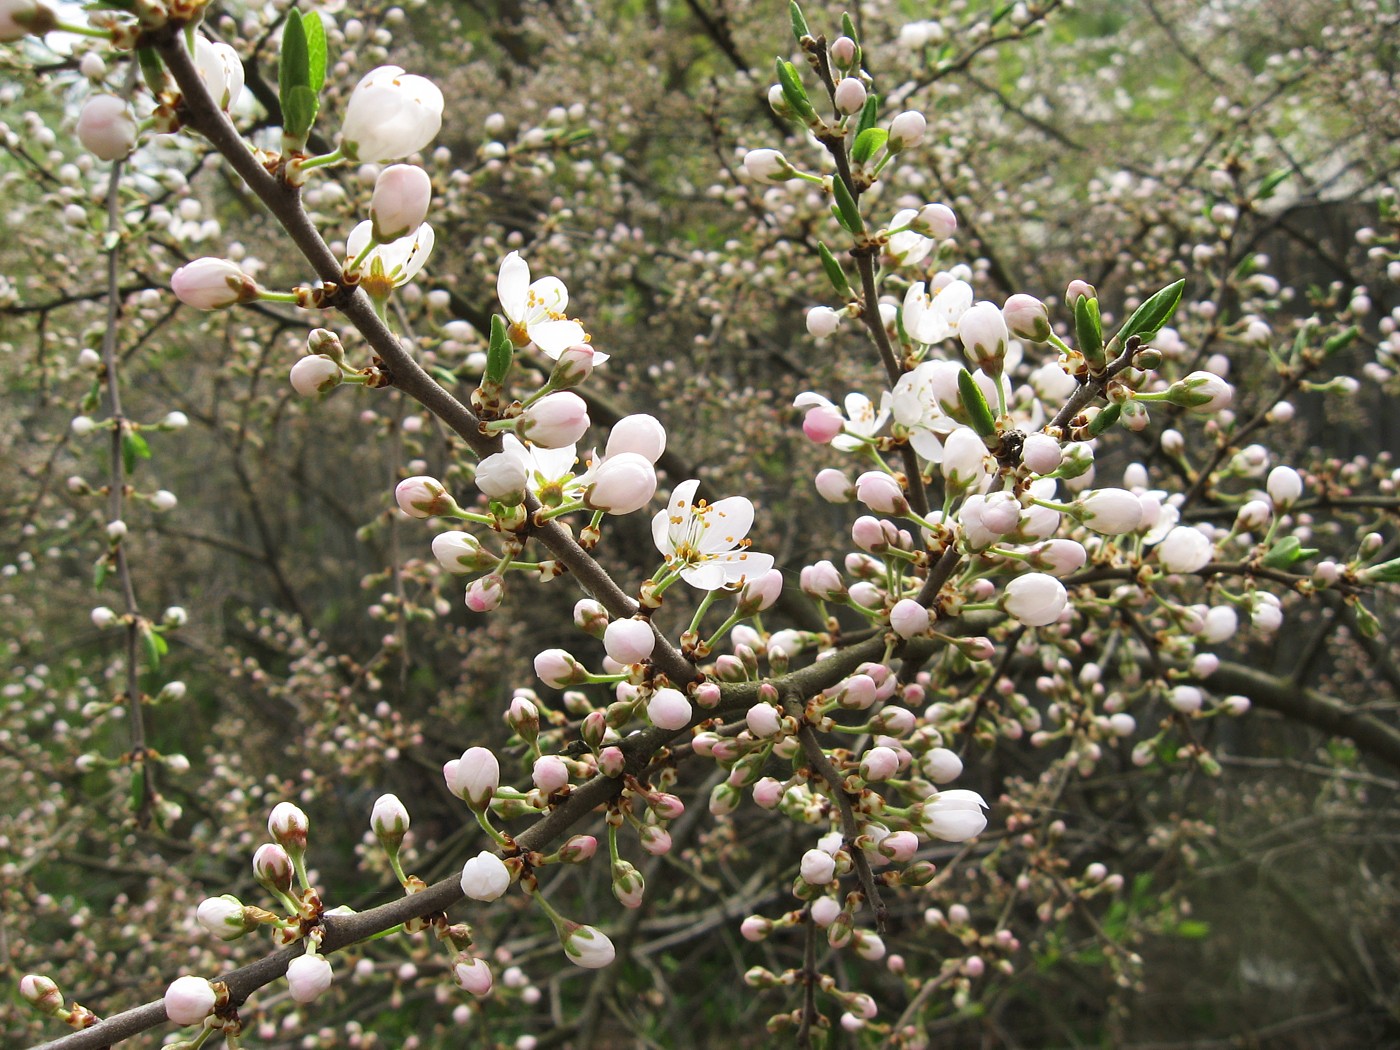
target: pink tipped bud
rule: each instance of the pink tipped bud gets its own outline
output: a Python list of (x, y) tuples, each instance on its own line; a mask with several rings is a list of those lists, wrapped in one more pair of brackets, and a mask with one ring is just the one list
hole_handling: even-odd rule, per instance
[(77, 135), (84, 148), (102, 160), (113, 161), (124, 159), (131, 153), (137, 141), (138, 129), (134, 115), (125, 101), (113, 95), (102, 94), (91, 97), (81, 110), (76, 129)]
[(276, 805), (269, 816), (268, 825), (269, 832), (277, 843), (289, 851), (305, 850), (310, 823), (305, 813), (300, 808), (289, 802), (283, 802)]
[(313, 355), (299, 359), (292, 368), (290, 374), (290, 382), (298, 394), (307, 397), (330, 390), (339, 385), (342, 380), (342, 372), (339, 365), (329, 357), (324, 355)]
[(493, 984), (493, 976), (489, 965), (485, 960), (472, 958), (463, 953), (458, 955), (454, 961), (452, 971), (454, 981), (462, 988), (475, 997), (482, 998), (491, 992)]
[(815, 484), (819, 495), (828, 502), (835, 504), (849, 503), (855, 496), (855, 488), (844, 473), (833, 468), (825, 468), (816, 475)]
[(653, 463), (644, 456), (633, 452), (622, 452), (607, 457), (596, 469), (593, 482), (585, 491), (583, 498), (588, 508), (618, 515), (631, 513), (644, 507), (654, 496), (656, 488), (656, 475)]
[(589, 344), (580, 343), (565, 348), (560, 354), (550, 375), (550, 382), (554, 388), (561, 390), (581, 384), (591, 375), (596, 363), (597, 353)]
[(813, 886), (824, 885), (835, 879), (836, 867), (834, 856), (821, 849), (809, 849), (804, 854), (800, 863), (800, 875), (804, 881)]
[(546, 685), (559, 689), (586, 683), (589, 676), (587, 670), (573, 656), (563, 649), (551, 648), (541, 652), (534, 658), (534, 668), (537, 675)]
[(285, 849), (279, 844), (267, 843), (259, 847), (253, 858), (253, 871), (256, 881), (271, 892), (285, 894), (290, 893), (294, 876), (294, 868), (290, 857)]
[(909, 504), (898, 481), (884, 471), (868, 471), (858, 477), (855, 484), (857, 498), (868, 507), (877, 513), (901, 515), (908, 512)]
[(201, 258), (177, 269), (171, 279), (171, 288), (182, 303), (200, 310), (216, 310), (255, 299), (258, 294), (258, 286), (236, 263), (220, 258)]
[(191, 975), (186, 975), (178, 978), (168, 986), (164, 998), (164, 1007), (168, 1019), (179, 1025), (188, 1026), (202, 1023), (213, 1011), (218, 1001), (217, 992), (207, 979)]
[(413, 476), (402, 481), (396, 486), (395, 494), (396, 501), (405, 514), (417, 518), (425, 518), (450, 512), (456, 508), (455, 502), (438, 480), (426, 476)]
[(1011, 333), (1020, 338), (1038, 342), (1046, 341), (1051, 333), (1047, 307), (1044, 303), (1030, 295), (1019, 293), (1008, 298), (1002, 309), (1003, 318)]
[(460, 759), (450, 761), (444, 765), (444, 775), (448, 786), (454, 795), (466, 801), (475, 809), (484, 809), (490, 802), (499, 785), (500, 775), (499, 764), (493, 752), (484, 747), (473, 747), (466, 750)]
[(425, 219), (432, 196), (431, 179), (423, 169), (411, 165), (395, 164), (384, 168), (378, 176), (371, 201), (370, 211), (374, 239), (381, 243), (392, 242), (415, 232)]
[(887, 147), (892, 153), (916, 146), (922, 141), (927, 127), (926, 118), (919, 111), (906, 111), (897, 115), (891, 122)]
[(607, 777), (616, 779), (622, 776), (625, 771), (626, 763), (625, 755), (618, 746), (606, 746), (598, 754), (598, 768), (600, 773)]
[(780, 151), (772, 149), (755, 149), (747, 152), (744, 158), (743, 165), (750, 178), (763, 183), (777, 184), (796, 177), (797, 172)]
[(656, 691), (647, 705), (647, 715), (652, 724), (667, 730), (679, 730), (685, 728), (693, 717), (693, 710), (687, 698), (680, 691), (673, 688), (664, 688)]
[(246, 920), (245, 907), (238, 898), (228, 894), (217, 897), (208, 898), (201, 902), (196, 911), (196, 920), (205, 929), (221, 940), (231, 941), (240, 938), (255, 928), (256, 924)]
[(931, 238), (942, 241), (953, 236), (957, 228), (957, 219), (955, 213), (948, 206), (938, 203), (931, 203), (922, 207), (909, 225), (914, 231)]
[(623, 452), (635, 453), (644, 457), (653, 464), (659, 459), (666, 447), (666, 432), (662, 424), (652, 416), (645, 414), (635, 414), (624, 417), (613, 426), (608, 439), (605, 458), (611, 458)]
[(834, 94), (834, 101), (837, 111), (843, 114), (851, 114), (859, 112), (865, 104), (867, 92), (863, 83), (857, 77), (845, 77), (837, 84)]
[(395, 794), (384, 794), (377, 799), (371, 812), (371, 828), (380, 842), (390, 849), (397, 849), (410, 826), (410, 817), (406, 808)]
[(615, 949), (610, 939), (592, 926), (576, 926), (576, 927), (562, 936), (561, 942), (570, 961), (583, 968), (596, 969), (609, 965), (615, 959)]
[(650, 657), (656, 643), (656, 636), (648, 620), (633, 618), (622, 620), (615, 620), (608, 624), (604, 632), (603, 643), (608, 656), (618, 664), (627, 665), (638, 663)]
[(483, 613), (492, 611), (500, 606), (504, 592), (504, 580), (501, 575), (493, 573), (470, 582), (467, 586), (465, 600), (467, 608), (475, 612)]
[(913, 599), (903, 599), (895, 604), (890, 613), (890, 626), (900, 637), (908, 639), (927, 631), (931, 621), (929, 611)]
[(1006, 612), (1025, 626), (1034, 627), (1044, 626), (1056, 622), (1067, 603), (1067, 593), (1063, 585), (1055, 577), (1042, 573), (1027, 573), (1007, 583), (1003, 599), (1003, 606)]
[(333, 974), (329, 961), (319, 955), (306, 954), (298, 957), (289, 964), (286, 975), (291, 996), (297, 1002), (308, 1003), (317, 999), (331, 986)]
[(547, 395), (526, 409), (519, 422), (517, 434), (546, 449), (562, 448), (577, 443), (591, 424), (586, 404), (581, 397), (571, 391), (559, 391)]
[(19, 986), (21, 996), (43, 1014), (53, 1016), (64, 1007), (64, 999), (56, 983), (45, 975), (28, 974), (21, 978)]
[(575, 835), (566, 841), (560, 849), (559, 853), (560, 859), (567, 863), (584, 863), (591, 859), (596, 853), (598, 844), (595, 837), (588, 835)]
[(642, 876), (633, 865), (624, 860), (617, 860), (611, 866), (611, 886), (614, 897), (625, 907), (631, 909), (639, 908), (643, 902), (645, 891), (645, 882)]

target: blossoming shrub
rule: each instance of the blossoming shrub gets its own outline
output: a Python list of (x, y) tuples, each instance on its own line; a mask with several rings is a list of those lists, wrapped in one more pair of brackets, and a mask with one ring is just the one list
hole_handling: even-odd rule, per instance
[[(201, 4), (96, 7), (76, 26), (31, 0), (0, 1), (0, 33), (34, 72), (5, 90), (9, 242), (2, 246), (9, 446), (5, 619), (12, 672), (6, 685), (5, 932), (19, 995), (36, 1009), (5, 1014), (6, 1040), (103, 1047), (165, 1022), (188, 1027), (185, 1045), (291, 1032), (307, 1045), (585, 1045), (622, 1040), (921, 1046), (935, 1041), (1124, 1042), (1181, 1026), (1154, 1013), (1161, 1000), (1229, 1004), (1201, 1033), (1236, 1034), (1279, 1021), (1274, 1004), (1227, 999), (1222, 986), (1286, 987), (1300, 1016), (1347, 996), (1349, 1039), (1374, 1040), (1396, 962), (1384, 929), (1387, 847), (1353, 839), (1365, 793), (1394, 790), (1370, 764), (1400, 765), (1394, 728), (1374, 695), (1397, 681), (1382, 632), (1395, 567), (1393, 466), (1378, 446), (1338, 456), (1393, 375), (1394, 196), (1374, 130), (1392, 120), (1370, 14), (1291, 5), (1281, 32), (1273, 10), (969, 5), (930, 20), (767, 8), (497, 13), (481, 27), (432, 9), (206, 11)], [(1360, 212), (1341, 243), (1304, 223), (1314, 201)], [(1270, 255), (1292, 239), (1327, 278)], [(1279, 880), (1271, 859), (1303, 843), (1310, 856)], [(1316, 931), (1343, 927), (1321, 972)]]

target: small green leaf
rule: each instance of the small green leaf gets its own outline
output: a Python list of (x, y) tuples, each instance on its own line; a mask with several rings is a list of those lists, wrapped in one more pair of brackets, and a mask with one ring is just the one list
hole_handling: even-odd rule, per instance
[(319, 107), (319, 97), (309, 86), (299, 85), (292, 88), (282, 101), (284, 129), (287, 135), (298, 143), (303, 142), (314, 123)]
[(1400, 582), (1400, 557), (1368, 568), (1363, 571), (1362, 576), (1368, 581), (1378, 583), (1395, 583)]
[(139, 811), (143, 803), (145, 790), (145, 767), (143, 762), (137, 760), (131, 767), (131, 778), (129, 788), (129, 799), (131, 807), (134, 811)]
[(1086, 429), (1088, 436), (1093, 437), (1100, 435), (1120, 419), (1123, 406), (1113, 403), (1106, 406), (1095, 416)]
[[(843, 12), (842, 17), (842, 33), (859, 44), (859, 37), (853, 20), (848, 12)], [(858, 56), (855, 64), (859, 64)]]
[(435, 365), (426, 369), (439, 384), (449, 388), (456, 385), (460, 378), (451, 370), (439, 365)]
[(96, 411), (101, 402), (101, 394), (102, 390), (100, 381), (94, 380), (91, 386), (81, 402), (82, 411), (86, 414), (90, 414)]
[(857, 137), (876, 126), (879, 113), (879, 97), (873, 93), (868, 94), (857, 123), (856, 132)]
[(94, 590), (100, 590), (106, 578), (109, 571), (109, 564), (106, 555), (98, 559), (94, 566), (93, 579)]
[(790, 0), (789, 7), (792, 28), (795, 39), (800, 43), (803, 37), (811, 36), (808, 26), (802, 11), (796, 0)]
[(1262, 560), (1262, 564), (1267, 567), (1285, 571), (1296, 563), (1318, 553), (1317, 549), (1303, 548), (1298, 537), (1289, 535), (1276, 542)]
[(1088, 363), (1091, 372), (1101, 371), (1106, 363), (1101, 322), (1097, 300), (1086, 296), (1080, 296), (1074, 305), (1077, 348)]
[(514, 348), (505, 318), (497, 314), (492, 317), (486, 367), (483, 382), (499, 387), (503, 386), (513, 360)]
[(888, 130), (876, 127), (872, 127), (863, 131), (856, 137), (851, 150), (851, 158), (854, 163), (862, 165), (868, 162), (879, 149), (883, 147), (888, 138)]
[(1255, 193), (1255, 200), (1265, 200), (1272, 196), (1276, 188), (1293, 173), (1288, 169), (1280, 169), (1265, 177), (1261, 182)]
[(168, 646), (164, 639), (148, 625), (143, 625), (140, 634), (140, 640), (147, 665), (152, 670), (158, 669), (161, 658), (168, 650)]
[(1349, 346), (1360, 334), (1360, 328), (1354, 325), (1330, 338), (1324, 344), (1323, 349), (1324, 357), (1329, 357)]
[(1180, 938), (1192, 940), (1198, 940), (1206, 938), (1210, 932), (1210, 924), (1204, 921), (1191, 919), (1181, 920), (1176, 926), (1175, 933)]
[(849, 232), (856, 233), (863, 229), (863, 221), (858, 206), (842, 178), (838, 175), (834, 175), (831, 180), (835, 207), (842, 220), (842, 224)]
[(970, 371), (963, 367), (958, 374), (958, 383), (960, 399), (968, 415), (970, 424), (982, 438), (992, 437), (996, 431), (995, 420), (984, 395)]
[(840, 263), (826, 246), (818, 241), (818, 249), (826, 276), (833, 286), (838, 295), (848, 299), (853, 297), (852, 289)]
[(1150, 341), (1173, 315), (1181, 299), (1185, 284), (1185, 279), (1181, 279), (1153, 294), (1135, 310), (1113, 339), (1114, 350), (1120, 350), (1132, 336), (1138, 336), (1142, 342)]
[(307, 12), (302, 15), (303, 28), (307, 46), (308, 66), (308, 85), (314, 93), (319, 94), (324, 85), (327, 65), (327, 44), (324, 26), (318, 13), (314, 12)]
[(137, 49), (137, 56), (139, 65), (143, 78), (153, 94), (157, 96), (166, 89), (166, 73), (162, 62), (157, 51), (152, 47), (142, 47)]
[(1358, 601), (1351, 605), (1357, 628), (1363, 637), (1371, 639), (1378, 637), (1380, 630), (1380, 621), (1371, 611)]
[(776, 62), (777, 77), (784, 96), (793, 112), (805, 122), (814, 123), (817, 118), (815, 111), (802, 84), (795, 65), (780, 58)]
[(133, 473), (137, 464), (138, 459), (151, 459), (151, 453), (148, 443), (139, 433), (131, 430), (124, 430), (122, 437), (122, 451), (124, 468), (127, 474)]

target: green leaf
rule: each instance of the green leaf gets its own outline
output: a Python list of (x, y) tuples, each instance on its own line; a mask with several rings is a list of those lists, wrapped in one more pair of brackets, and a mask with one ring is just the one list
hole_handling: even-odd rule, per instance
[(1117, 422), (1121, 415), (1122, 406), (1113, 402), (1102, 409), (1090, 423), (1086, 429), (1089, 436), (1094, 437), (1100, 435)]
[(993, 436), (996, 431), (995, 420), (984, 395), (970, 371), (964, 367), (958, 372), (958, 383), (960, 399), (969, 417), (970, 424), (977, 433), (984, 438)]
[(1288, 169), (1280, 169), (1265, 177), (1261, 182), (1255, 193), (1255, 200), (1265, 200), (1272, 196), (1276, 188), (1293, 173)]
[(790, 0), (789, 7), (792, 28), (795, 39), (800, 43), (804, 36), (811, 36), (807, 23), (799, 5), (795, 0)]
[(869, 161), (879, 149), (883, 147), (888, 138), (888, 131), (877, 127), (873, 127), (860, 132), (855, 139), (851, 151), (851, 158), (854, 163), (862, 165)]
[(1086, 296), (1080, 296), (1074, 305), (1077, 348), (1088, 363), (1091, 372), (1102, 370), (1106, 362), (1104, 350), (1102, 328), (1097, 300)]
[(486, 367), (483, 382), (499, 387), (503, 385), (512, 363), (514, 352), (514, 345), (510, 337), (506, 320), (498, 314), (492, 317)]
[(1371, 639), (1378, 637), (1381, 625), (1379, 620), (1371, 611), (1358, 601), (1351, 604), (1351, 608), (1358, 631), (1366, 638)]
[(124, 430), (122, 437), (122, 451), (124, 468), (127, 474), (133, 473), (137, 464), (137, 459), (151, 459), (151, 453), (148, 443), (139, 433), (131, 430)]
[(324, 25), (316, 12), (307, 12), (302, 15), (302, 22), (307, 48), (308, 84), (312, 91), (319, 94), (325, 82), (327, 63), (327, 45)]
[[(283, 113), (284, 132), (299, 146), (313, 122), (318, 102), (318, 92), (312, 88), (310, 47), (304, 22), (300, 13), (294, 7), (288, 13), (283, 30), (279, 68), (279, 99)], [(324, 54), (322, 60), (322, 75), (324, 75)]]
[(144, 800), (145, 784), (145, 767), (144, 762), (139, 761), (132, 764), (131, 769), (131, 778), (129, 788), (129, 799), (131, 807), (134, 811), (139, 811)]
[(1135, 310), (1113, 339), (1114, 349), (1121, 349), (1131, 337), (1138, 336), (1143, 343), (1151, 340), (1174, 313), (1182, 296), (1185, 284), (1185, 279), (1181, 279), (1153, 294)]
[(137, 49), (137, 56), (139, 65), (143, 78), (153, 94), (158, 96), (166, 87), (166, 73), (162, 62), (157, 51), (152, 47), (142, 47)]
[(309, 86), (299, 85), (292, 88), (284, 98), (282, 104), (284, 129), (287, 135), (298, 143), (303, 142), (313, 125), (319, 109), (319, 96)]
[(168, 646), (164, 639), (148, 625), (143, 625), (140, 634), (140, 639), (147, 665), (152, 671), (159, 667), (161, 658), (168, 650)]
[(868, 94), (858, 120), (856, 131), (857, 139), (862, 134), (875, 127), (879, 113), (879, 97), (873, 93)]
[(1360, 334), (1360, 328), (1353, 325), (1342, 332), (1329, 338), (1324, 344), (1323, 349), (1324, 357), (1329, 357), (1349, 346)]
[(863, 229), (863, 221), (858, 207), (843, 179), (838, 175), (834, 175), (831, 180), (836, 211), (841, 219), (841, 223), (849, 232), (856, 233)]
[(1298, 538), (1290, 535), (1276, 542), (1262, 560), (1262, 564), (1267, 567), (1280, 570), (1286, 570), (1298, 562), (1318, 553), (1317, 549), (1303, 548)]
[(1400, 557), (1365, 569), (1362, 574), (1367, 581), (1378, 583), (1395, 583), (1400, 582)]
[(93, 581), (94, 590), (100, 590), (106, 578), (109, 571), (109, 564), (106, 555), (98, 559), (94, 566)]
[(815, 111), (802, 84), (795, 65), (780, 58), (776, 62), (777, 77), (784, 96), (793, 112), (805, 122), (814, 123), (817, 118)]
[(1200, 940), (1206, 938), (1210, 932), (1210, 924), (1204, 921), (1191, 919), (1185, 919), (1177, 923), (1174, 933), (1180, 938), (1192, 940)]
[[(853, 20), (848, 12), (843, 12), (842, 17), (842, 33), (859, 44), (859, 37)], [(857, 57), (856, 64), (859, 65), (859, 58)]]
[(852, 289), (840, 263), (826, 246), (819, 242), (817, 246), (825, 273), (838, 295), (848, 299), (853, 297)]

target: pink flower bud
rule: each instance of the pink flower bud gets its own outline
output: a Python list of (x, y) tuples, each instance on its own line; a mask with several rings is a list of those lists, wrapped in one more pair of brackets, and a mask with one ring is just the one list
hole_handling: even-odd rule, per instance
[(322, 355), (314, 355), (301, 358), (293, 366), (290, 373), (290, 382), (298, 394), (307, 397), (332, 389), (342, 382), (342, 373), (339, 365), (329, 357)]
[(482, 613), (492, 611), (499, 606), (503, 598), (504, 580), (500, 574), (492, 573), (471, 582), (467, 585), (465, 600), (467, 607), (472, 611)]
[(621, 777), (625, 771), (626, 759), (621, 749), (616, 746), (603, 747), (598, 756), (598, 770), (604, 776), (615, 779)]
[(51, 9), (33, 0), (5, 0), (0, 5), (0, 42), (13, 42), (31, 34), (38, 36), (44, 35), (57, 24), (57, 17)]
[(164, 996), (164, 1007), (168, 1019), (184, 1027), (199, 1024), (212, 1013), (217, 1003), (217, 993), (208, 980), (192, 975), (186, 975), (178, 978), (168, 986)]
[(1005, 323), (1010, 332), (1020, 338), (1038, 342), (1045, 342), (1051, 333), (1048, 311), (1044, 303), (1029, 294), (1017, 293), (1008, 298), (1002, 308), (1002, 312)]
[(263, 886), (273, 892), (290, 893), (294, 876), (293, 864), (287, 852), (281, 845), (266, 843), (259, 847), (253, 858), (253, 871), (255, 879)]
[(221, 940), (231, 941), (240, 938), (254, 928), (255, 924), (245, 921), (245, 906), (233, 895), (223, 895), (218, 897), (208, 898), (201, 902), (196, 911), (196, 920), (205, 929)]
[(455, 502), (438, 480), (425, 476), (414, 476), (401, 481), (395, 488), (395, 499), (402, 511), (411, 517), (422, 518), (448, 513), (456, 507)]
[(639, 843), (644, 852), (652, 856), (661, 856), (669, 853), (672, 847), (672, 838), (667, 830), (657, 825), (644, 825), (639, 831)]
[(855, 496), (854, 486), (843, 472), (832, 468), (825, 468), (816, 475), (815, 484), (819, 495), (828, 502), (835, 504), (849, 503)]
[(1001, 310), (990, 302), (983, 301), (974, 304), (963, 314), (959, 323), (958, 333), (964, 348), (964, 354), (972, 368), (979, 368), (989, 376), (1000, 376), (1008, 338), (1008, 326)]
[(1087, 553), (1083, 545), (1073, 540), (1056, 539), (1043, 542), (1031, 548), (1030, 565), (1042, 569), (1057, 577), (1067, 576), (1081, 569), (1087, 560)]
[(1193, 686), (1181, 685), (1173, 688), (1167, 697), (1168, 705), (1180, 713), (1189, 714), (1199, 711), (1203, 705), (1203, 696), (1200, 690)]
[(380, 841), (395, 847), (401, 842), (410, 826), (410, 817), (406, 808), (395, 794), (384, 794), (377, 799), (372, 809), (371, 818), (371, 829)]
[(775, 736), (780, 732), (782, 726), (781, 717), (781, 712), (770, 703), (759, 703), (750, 707), (747, 712), (745, 718), (749, 730), (755, 738), (763, 739)]
[(125, 101), (113, 95), (99, 94), (89, 99), (81, 111), (76, 128), (77, 135), (84, 148), (102, 160), (113, 161), (124, 159), (132, 152), (137, 140), (138, 130), (135, 118)]
[(331, 986), (333, 974), (329, 961), (319, 955), (305, 954), (292, 960), (287, 969), (286, 974), (289, 990), (293, 999), (300, 1003), (309, 1003), (320, 997)]
[(484, 747), (473, 747), (466, 750), (460, 759), (450, 761), (444, 765), (444, 775), (448, 786), (454, 795), (465, 800), (475, 809), (484, 809), (490, 802), (500, 782), (499, 762), (493, 752)]
[(171, 279), (172, 290), (182, 303), (200, 310), (216, 310), (255, 299), (258, 293), (257, 285), (236, 263), (223, 259), (206, 257), (196, 260), (177, 269)]
[(835, 878), (835, 860), (832, 855), (821, 849), (809, 849), (804, 854), (800, 863), (800, 872), (802, 879), (810, 885), (816, 886), (828, 884)]
[(1097, 299), (1096, 291), (1093, 286), (1082, 280), (1076, 279), (1069, 282), (1066, 289), (1065, 296), (1066, 304), (1073, 306), (1079, 298)]
[(611, 621), (604, 632), (603, 643), (608, 656), (620, 665), (631, 665), (649, 658), (656, 644), (656, 636), (648, 620), (634, 618)]
[(309, 823), (307, 816), (300, 808), (289, 802), (283, 802), (276, 805), (269, 816), (268, 825), (269, 832), (277, 843), (289, 851), (302, 850), (306, 848)]
[(666, 447), (666, 432), (661, 423), (653, 416), (646, 414), (635, 414), (624, 417), (613, 426), (606, 447), (606, 459), (625, 452), (635, 453), (644, 457), (653, 464), (659, 459)]
[(587, 430), (591, 423), (584, 400), (572, 391), (559, 391), (547, 395), (526, 409), (519, 422), (517, 433), (545, 449), (562, 448), (576, 443)]
[(1032, 627), (1046, 626), (1057, 620), (1067, 604), (1067, 594), (1063, 585), (1055, 577), (1042, 573), (1027, 573), (1007, 583), (1003, 599), (1003, 606), (1006, 612), (1025, 626)]
[(579, 385), (589, 377), (598, 361), (599, 355), (590, 344), (581, 343), (569, 346), (560, 352), (550, 376), (550, 382), (557, 390)]
[(740, 589), (737, 601), (739, 615), (750, 616), (770, 608), (780, 596), (783, 584), (782, 572), (776, 569), (771, 569), (756, 578), (746, 581)]
[(535, 760), (532, 771), (532, 780), (536, 787), (547, 795), (553, 794), (568, 785), (570, 778), (568, 766), (563, 759), (557, 756), (547, 755)]
[(892, 153), (918, 145), (923, 139), (928, 123), (922, 113), (913, 110), (900, 113), (891, 122), (887, 147)]
[(645, 883), (643, 877), (632, 864), (624, 860), (617, 860), (611, 866), (611, 887), (614, 896), (625, 908), (634, 909), (642, 906), (645, 890)]
[(881, 840), (877, 848), (879, 853), (884, 857), (897, 864), (904, 864), (912, 860), (919, 847), (919, 841), (917, 835), (910, 831), (898, 831), (892, 833)]
[(800, 575), (800, 586), (804, 593), (813, 598), (820, 600), (838, 600), (846, 594), (846, 587), (839, 571), (829, 560), (823, 560), (802, 569)]
[(560, 689), (587, 682), (588, 672), (573, 656), (563, 649), (551, 648), (541, 652), (534, 658), (534, 668), (537, 675), (546, 685)]
[(1062, 455), (1060, 443), (1048, 434), (1036, 433), (1025, 437), (1022, 448), (1022, 463), (1032, 472), (1038, 474), (1047, 474), (1057, 469), (1060, 464)]
[(930, 615), (928, 610), (913, 599), (901, 599), (890, 611), (890, 626), (900, 637), (908, 639), (922, 633), (928, 629), (930, 622)]
[(887, 549), (889, 545), (889, 538), (880, 520), (867, 515), (859, 517), (852, 525), (851, 533), (852, 539), (856, 546), (865, 551), (877, 553)]
[(667, 730), (679, 730), (685, 728), (693, 717), (693, 710), (685, 695), (673, 688), (664, 688), (656, 691), (647, 704), (647, 715), (652, 724)]
[(857, 77), (845, 77), (840, 80), (835, 89), (834, 96), (834, 103), (837, 111), (843, 114), (851, 114), (859, 112), (865, 104), (867, 93), (865, 86)]
[(453, 979), (459, 986), (475, 997), (482, 998), (491, 992), (493, 984), (492, 972), (489, 965), (485, 960), (473, 958), (460, 953), (454, 961), (452, 969)]
[(899, 770), (900, 761), (898, 753), (889, 747), (878, 746), (868, 749), (861, 758), (859, 768), (861, 777), (866, 780), (877, 782), (887, 780), (894, 776)]
[(496, 564), (497, 558), (484, 551), (475, 536), (462, 531), (449, 531), (434, 537), (431, 545), (435, 558), (446, 571), (456, 574), (462, 574), (483, 570)]
[(370, 212), (374, 239), (381, 243), (392, 242), (413, 233), (425, 220), (432, 196), (431, 179), (423, 169), (410, 165), (396, 164), (384, 168), (377, 178), (371, 201)]
[(775, 927), (771, 920), (758, 916), (748, 916), (742, 921), (740, 931), (745, 940), (753, 942), (760, 942), (769, 936)]
[(597, 467), (592, 484), (588, 486), (583, 495), (584, 502), (591, 509), (619, 515), (631, 513), (644, 507), (654, 496), (656, 488), (656, 475), (653, 463), (644, 456), (633, 452), (624, 451), (608, 457)]
[(957, 228), (957, 218), (951, 208), (939, 203), (931, 203), (921, 207), (910, 225), (915, 231), (928, 237), (941, 241), (953, 236)]
[(882, 471), (868, 471), (858, 477), (855, 484), (857, 498), (872, 510), (878, 513), (901, 515), (909, 511), (909, 505), (900, 485), (892, 476)]
[[(64, 1007), (64, 999), (56, 983), (45, 975), (28, 974), (21, 978), (19, 988), (21, 996), (41, 1013), (52, 1016)], [(4, 14), (0, 14), (0, 28), (3, 27)], [(0, 40), (8, 39), (0, 34)]]
[(1203, 414), (1216, 412), (1229, 406), (1233, 398), (1233, 388), (1221, 377), (1209, 371), (1195, 371), (1171, 386), (1167, 393), (1169, 401)]
[(828, 444), (843, 432), (845, 424), (845, 418), (835, 406), (828, 404), (818, 404), (808, 409), (804, 416), (802, 426), (804, 434), (815, 444)]
[(474, 858), (469, 859), (464, 866), (460, 880), (463, 892), (469, 898), (480, 901), (493, 901), (502, 896), (508, 889), (511, 881), (510, 871), (497, 855), (488, 851), (482, 851)]
[(567, 863), (583, 863), (589, 861), (596, 853), (598, 843), (595, 837), (588, 835), (574, 835), (562, 845), (559, 852), (562, 860)]

